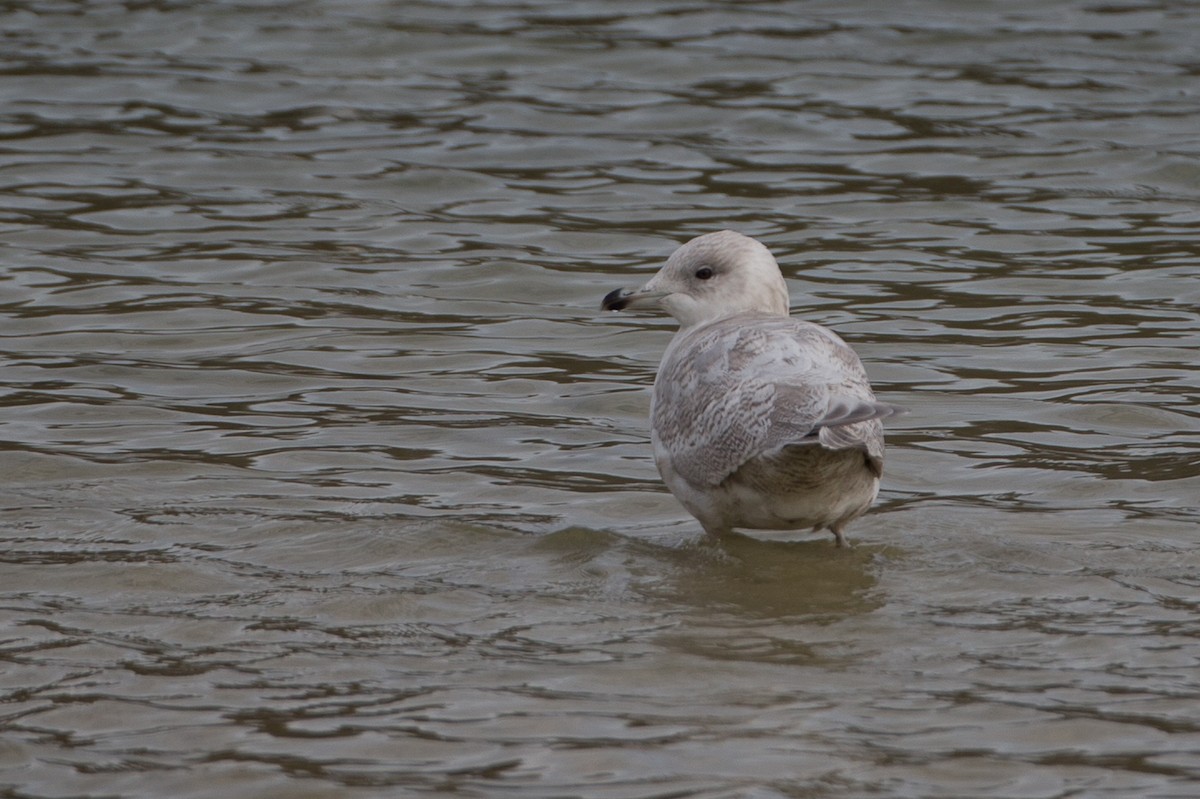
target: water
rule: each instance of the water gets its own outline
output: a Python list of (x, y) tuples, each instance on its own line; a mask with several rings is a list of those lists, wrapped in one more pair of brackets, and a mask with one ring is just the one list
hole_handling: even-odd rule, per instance
[[(15, 797), (823, 797), (1188, 797), (1200, 793), (1199, 507), (1200, 178), (1197, 78), (1200, 12), (1192, 3), (395, 3), (345, 2), (11, 3), (4, 10), (0, 134), (3, 479), (0, 567), (0, 795)], [(798, 314), (833, 327), (859, 349), (882, 398), (914, 409), (892, 425), (881, 503), (849, 530), (856, 549), (836, 551), (822, 535), (699, 546), (697, 526), (660, 486), (647, 443), (647, 389), (672, 327), (668, 320), (599, 315), (601, 296), (650, 275), (680, 240), (723, 226), (761, 237), (781, 259)]]

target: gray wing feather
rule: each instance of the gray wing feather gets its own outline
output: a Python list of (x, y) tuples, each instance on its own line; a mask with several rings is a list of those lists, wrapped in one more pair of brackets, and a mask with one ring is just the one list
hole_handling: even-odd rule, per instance
[(861, 449), (874, 469), (881, 468), (883, 451), (881, 419), (895, 412), (896, 407), (875, 401), (859, 358), (840, 338), (824, 328), (795, 319), (761, 315), (742, 315), (682, 333), (669, 349), (656, 379), (652, 413), (652, 428), (657, 450), (671, 460), (672, 468), (694, 486), (716, 486), (753, 457), (791, 446), (820, 446), (832, 449)]

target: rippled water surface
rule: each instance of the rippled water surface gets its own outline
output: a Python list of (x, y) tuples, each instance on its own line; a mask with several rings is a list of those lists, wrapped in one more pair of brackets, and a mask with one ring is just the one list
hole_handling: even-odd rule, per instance
[[(1200, 794), (1200, 379), (1200, 6), (1184, 2), (370, 2), (47, 2), (6, 3), (0, 40), (0, 381), (0, 797), (748, 797), (1191, 797)], [(849, 530), (857, 548), (835, 551), (826, 537), (740, 538), (714, 548), (659, 483), (647, 442), (647, 390), (673, 325), (664, 319), (599, 314), (602, 295), (648, 276), (681, 240), (725, 226), (762, 238), (780, 257), (798, 315), (832, 326), (859, 350), (882, 398), (914, 409), (890, 426), (888, 467), (878, 507)]]

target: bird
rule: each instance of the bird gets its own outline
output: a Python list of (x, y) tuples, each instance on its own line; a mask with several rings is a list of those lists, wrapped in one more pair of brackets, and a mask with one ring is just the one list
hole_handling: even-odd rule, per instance
[(729, 229), (700, 235), (679, 246), (655, 275), (639, 289), (619, 288), (605, 295), (600, 306), (603, 311), (663, 310), (679, 322), (679, 328), (665, 351), (653, 385), (649, 418), (655, 463), (666, 486), (709, 536), (719, 539), (739, 530), (829, 530), (837, 547), (846, 547), (845, 527), (868, 510), (877, 498), (884, 459), (883, 419), (905, 411), (901, 406), (877, 401), (859, 356), (836, 333), (820, 325), (791, 316), (789, 290), (774, 256), (760, 241)]

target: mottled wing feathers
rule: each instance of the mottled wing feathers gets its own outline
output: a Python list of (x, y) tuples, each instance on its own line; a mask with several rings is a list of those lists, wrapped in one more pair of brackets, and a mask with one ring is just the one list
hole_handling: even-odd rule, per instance
[(832, 449), (862, 449), (870, 460), (881, 462), (883, 451), (880, 419), (891, 414), (893, 407), (876, 402), (859, 359), (843, 341), (826, 329), (797, 319), (761, 314), (743, 314), (683, 332), (669, 347), (655, 384), (652, 426), (656, 447), (666, 452), (679, 475), (695, 486), (717, 486), (751, 458), (789, 446), (822, 446)]
[(746, 459), (769, 434), (773, 387), (769, 382), (743, 382), (715, 351), (716, 345), (687, 354), (661, 367), (655, 386), (652, 416), (652, 430), (656, 445), (669, 453), (675, 469), (691, 484), (708, 486), (717, 485)]

